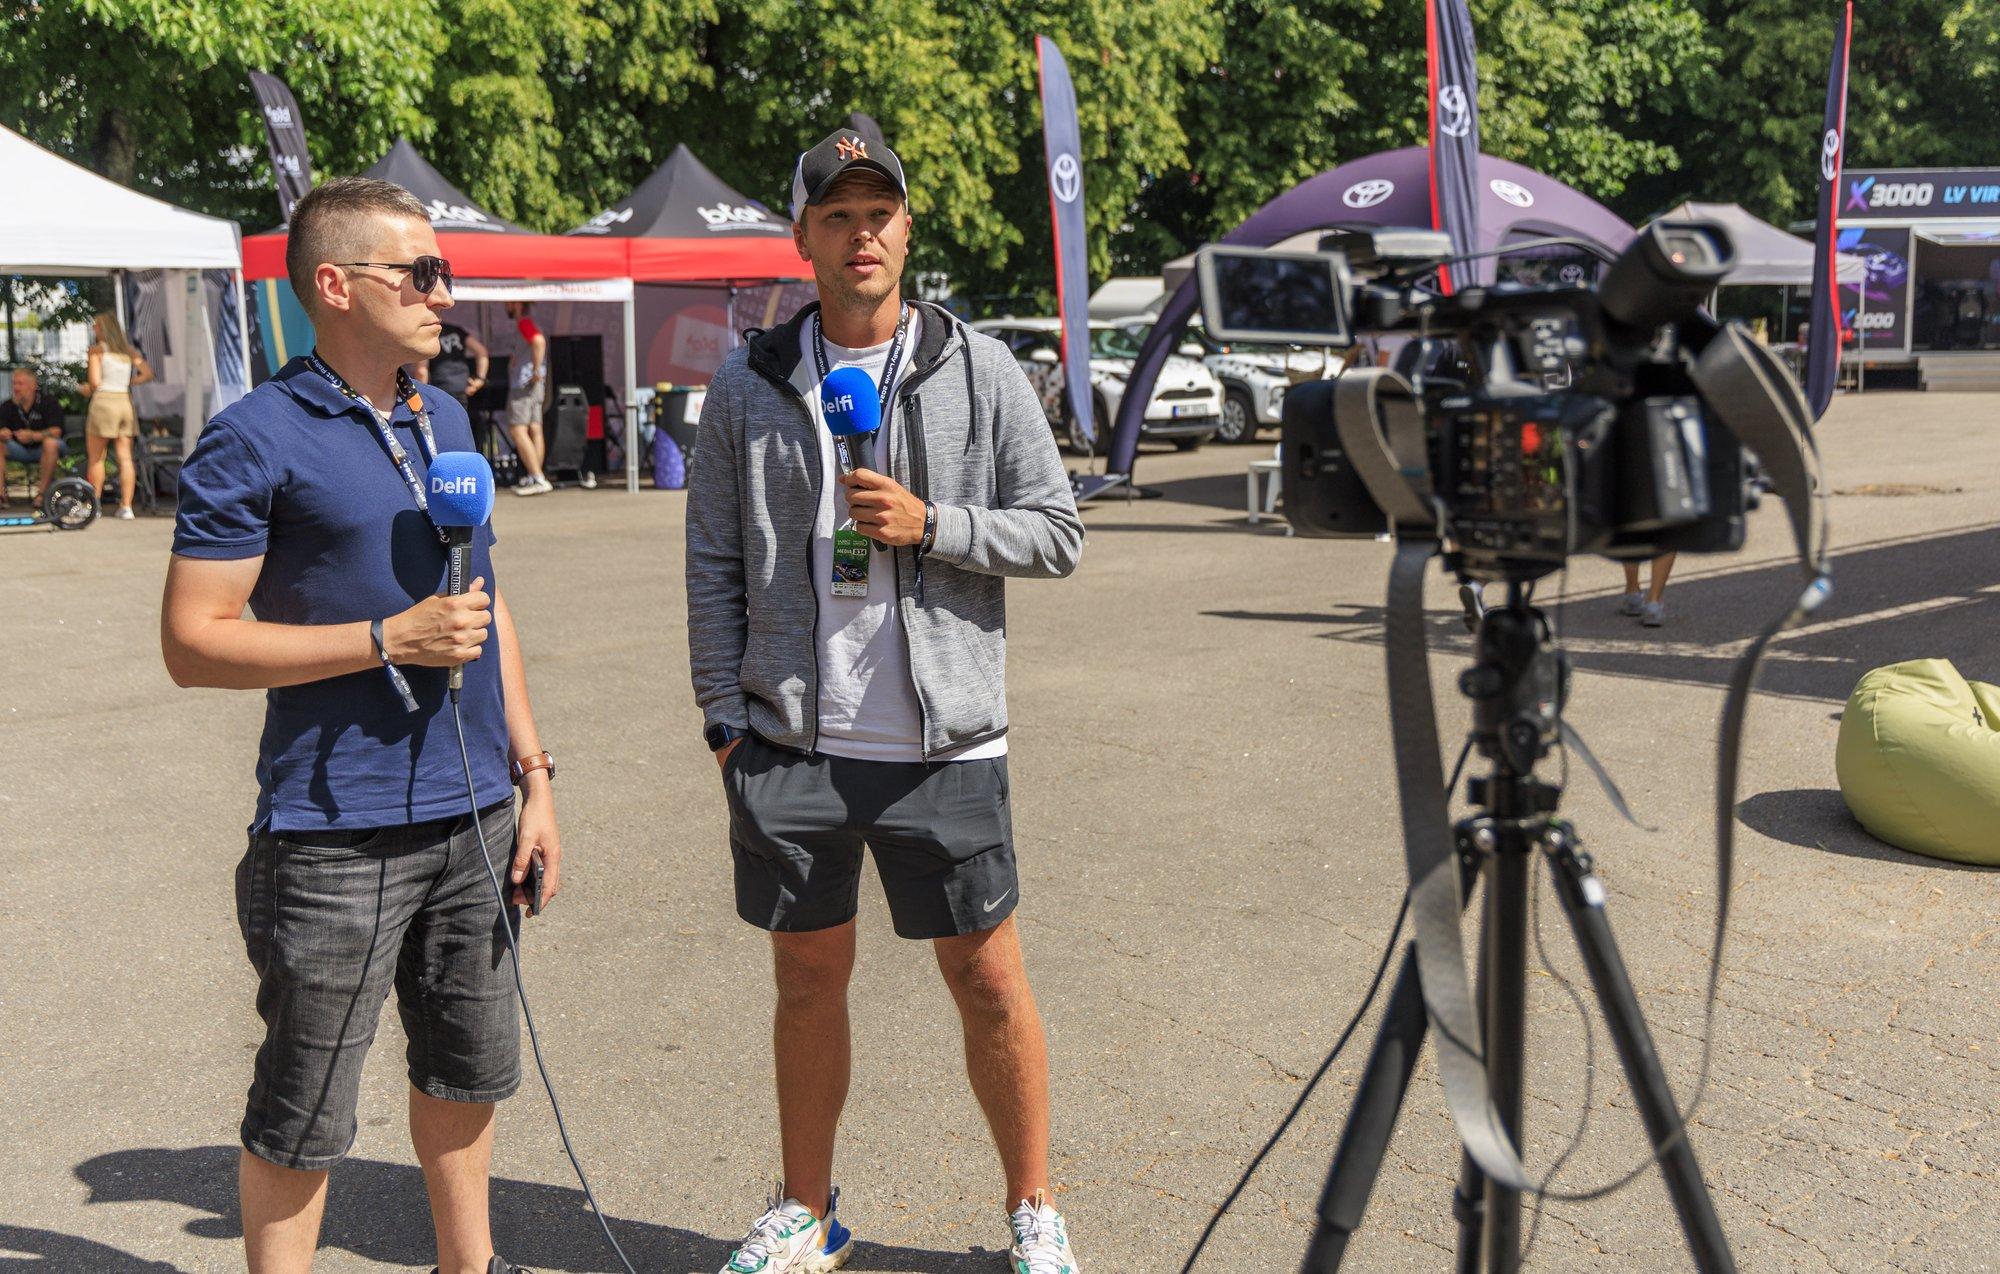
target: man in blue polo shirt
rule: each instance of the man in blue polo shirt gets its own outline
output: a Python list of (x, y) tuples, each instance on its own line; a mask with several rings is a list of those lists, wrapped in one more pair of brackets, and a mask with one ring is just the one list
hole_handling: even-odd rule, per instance
[[(209, 422), (184, 470), (161, 628), (166, 664), (178, 685), (266, 690), (267, 708), (257, 765), (258, 804), (235, 881), (239, 922), (259, 983), (256, 1006), (266, 1025), (241, 1130), (239, 1181), (248, 1267), (253, 1274), (309, 1271), (325, 1201), (327, 1170), (353, 1147), (361, 1066), (391, 984), (408, 1039), (409, 1125), (428, 1190), (442, 1274), (510, 1274), (517, 1269), (493, 1253), (487, 1210), (494, 1105), (519, 1086), (518, 1019), (502, 924), (516, 924), (532, 856), (545, 863), (544, 899), (559, 889), (561, 856), (552, 800), (553, 761), (542, 748), (528, 702), (520, 643), (492, 570), (490, 528), (474, 537), (472, 588), (461, 597), (440, 596), (448, 555), (426, 505), (424, 478), (437, 453), (473, 447), (465, 411), (445, 393), (412, 383), (400, 367), (435, 356), (452, 281), (423, 208), (405, 189), (382, 181), (348, 177), (321, 184), (294, 207), (287, 253), (289, 281), (315, 324), (318, 346)], [(464, 666), (461, 710), (472, 797), (446, 687), (449, 668)], [(487, 874), (489, 862), (513, 883), (504, 917)]]

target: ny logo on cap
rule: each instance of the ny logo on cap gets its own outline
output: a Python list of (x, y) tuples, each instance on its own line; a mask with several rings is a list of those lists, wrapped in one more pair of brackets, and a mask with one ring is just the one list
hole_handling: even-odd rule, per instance
[(866, 142), (857, 137), (844, 137), (837, 143), (836, 150), (842, 160), (853, 160), (859, 158), (867, 158)]

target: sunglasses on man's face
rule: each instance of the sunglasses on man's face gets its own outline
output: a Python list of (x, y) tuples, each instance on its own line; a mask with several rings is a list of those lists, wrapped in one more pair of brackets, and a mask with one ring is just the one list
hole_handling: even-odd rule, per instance
[(408, 263), (358, 262), (338, 263), (345, 267), (366, 267), (405, 271), (410, 273), (412, 284), (420, 295), (428, 295), (441, 281), (448, 295), (453, 291), (453, 276), (450, 263), (440, 256), (423, 255)]

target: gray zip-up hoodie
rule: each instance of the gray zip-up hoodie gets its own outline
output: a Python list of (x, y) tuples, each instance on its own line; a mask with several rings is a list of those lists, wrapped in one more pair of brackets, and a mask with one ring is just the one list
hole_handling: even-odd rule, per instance
[[(895, 548), (892, 575), (922, 716), (924, 756), (991, 739), (1006, 732), (1004, 576), (1055, 578), (1070, 575), (1080, 559), (1083, 533), (1066, 474), (1039, 398), (1004, 343), (970, 330), (940, 307), (922, 303), (921, 341), (898, 388), (886, 446), (887, 474), (938, 509), (933, 549)], [(794, 750), (813, 751), (818, 731), (817, 603), (811, 553), (822, 478), (821, 439), (804, 396), (813, 389), (812, 369), (802, 358), (800, 331), (816, 304), (774, 330), (752, 332), (746, 345), (728, 355), (710, 386), (701, 416), (689, 483), (686, 570), (692, 681), (706, 724), (725, 723)]]

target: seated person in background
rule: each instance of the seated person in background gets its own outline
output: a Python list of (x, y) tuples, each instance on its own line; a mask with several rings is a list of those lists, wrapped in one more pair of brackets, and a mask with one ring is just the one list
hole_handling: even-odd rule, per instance
[[(6, 460), (13, 463), (32, 464), (39, 458), (39, 480), (34, 501), (38, 506), (54, 478), (59, 458), (67, 449), (63, 439), (64, 419), (60, 404), (53, 395), (41, 392), (36, 372), (21, 366), (11, 373), (11, 397), (0, 403), (0, 438), (5, 440)], [(6, 504), (5, 486), (0, 486), (0, 507)]]

